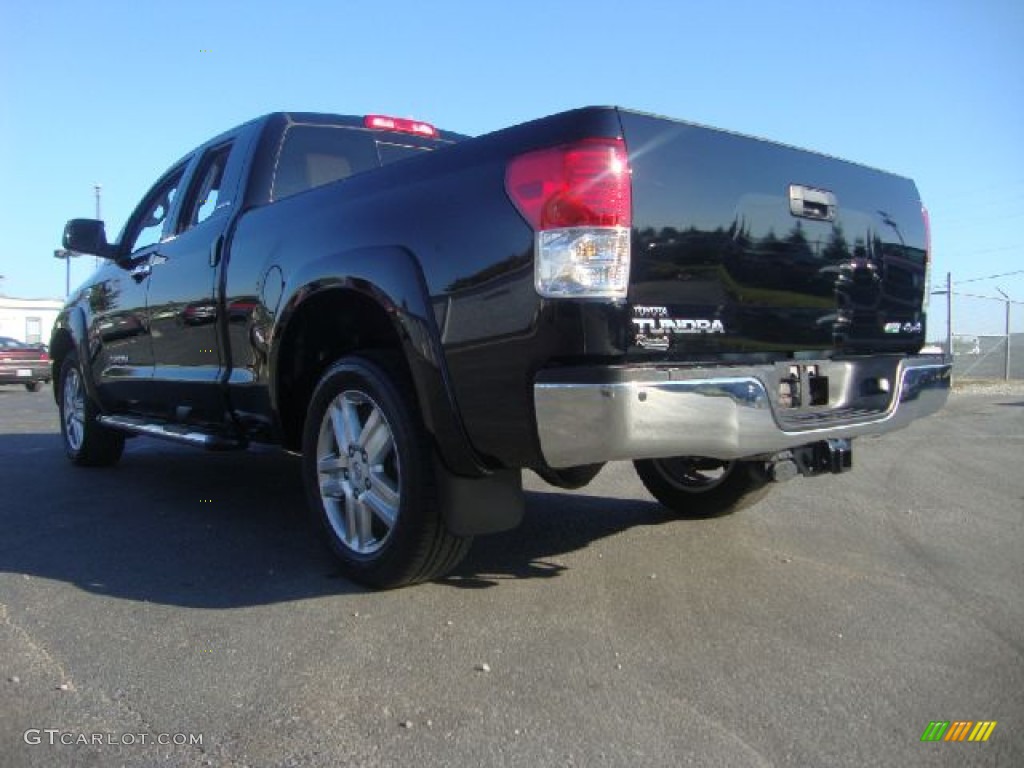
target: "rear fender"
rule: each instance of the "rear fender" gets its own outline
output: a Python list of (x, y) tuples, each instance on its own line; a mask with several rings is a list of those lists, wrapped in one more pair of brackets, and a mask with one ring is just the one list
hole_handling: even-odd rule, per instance
[[(417, 260), (407, 249), (395, 246), (358, 249), (325, 256), (309, 261), (285, 276), (285, 288), (282, 309), (272, 330), (269, 359), (271, 371), (276, 371), (290, 322), (304, 302), (324, 291), (342, 289), (358, 293), (372, 300), (387, 313), (400, 340), (404, 357), (411, 373), (420, 411), (427, 430), (434, 436), (442, 461), (454, 473), (469, 477), (481, 477), (488, 472), (471, 447), (460, 418), (425, 283)], [(270, 379), (270, 397), (275, 413), (280, 413), (279, 383), (276, 375)]]

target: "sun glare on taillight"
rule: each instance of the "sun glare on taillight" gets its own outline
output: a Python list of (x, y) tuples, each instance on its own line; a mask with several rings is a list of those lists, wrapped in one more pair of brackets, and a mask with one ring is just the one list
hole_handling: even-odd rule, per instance
[(506, 188), (513, 202), (535, 230), (580, 226), (630, 227), (631, 214), (630, 183), (626, 150), (622, 139), (588, 139), (575, 144), (532, 152), (515, 158), (509, 165), (506, 177)]
[(506, 171), (505, 187), (510, 199), (535, 232), (535, 286), (539, 295), (549, 298), (626, 298), (630, 263), (631, 183), (627, 152), (623, 139), (595, 138), (557, 147), (530, 152), (511, 159)]
[(378, 115), (367, 115), (364, 119), (365, 127), (377, 130), (382, 130), (413, 134), (429, 138), (437, 138), (439, 132), (432, 124), (409, 119)]

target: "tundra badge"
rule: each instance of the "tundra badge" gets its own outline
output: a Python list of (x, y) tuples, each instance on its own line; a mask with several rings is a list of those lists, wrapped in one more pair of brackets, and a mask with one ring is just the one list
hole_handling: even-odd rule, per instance
[(671, 334), (724, 334), (726, 330), (721, 320), (709, 318), (671, 318), (667, 307), (635, 305), (633, 309), (635, 315), (632, 321), (636, 327), (637, 333), (636, 342), (640, 347), (663, 350), (669, 347)]

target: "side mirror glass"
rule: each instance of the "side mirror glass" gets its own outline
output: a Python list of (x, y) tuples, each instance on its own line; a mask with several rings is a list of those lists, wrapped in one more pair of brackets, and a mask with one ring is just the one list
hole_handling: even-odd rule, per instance
[(63, 247), (71, 251), (110, 259), (115, 258), (116, 254), (115, 248), (107, 242), (104, 221), (89, 219), (72, 219), (66, 224), (63, 235)]

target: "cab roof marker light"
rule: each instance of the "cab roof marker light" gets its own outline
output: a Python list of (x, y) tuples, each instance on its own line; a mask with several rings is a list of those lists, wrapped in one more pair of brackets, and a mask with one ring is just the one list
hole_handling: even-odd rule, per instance
[(437, 138), (439, 134), (438, 130), (431, 124), (410, 119), (379, 115), (366, 115), (364, 119), (364, 127), (376, 130), (384, 130), (412, 134), (430, 138)]

